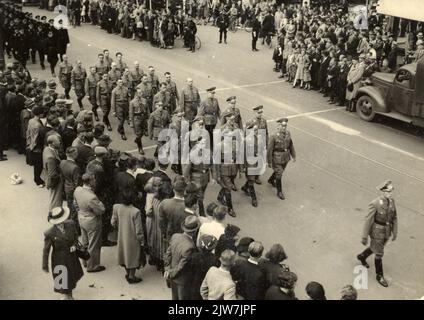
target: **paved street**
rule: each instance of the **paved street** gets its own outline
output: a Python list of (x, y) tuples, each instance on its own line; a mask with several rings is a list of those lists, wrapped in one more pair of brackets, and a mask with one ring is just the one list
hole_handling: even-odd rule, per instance
[[(248, 235), (263, 242), (267, 249), (274, 243), (282, 243), (288, 255), (287, 265), (299, 276), (296, 293), (300, 299), (305, 298), (305, 285), (312, 280), (322, 283), (329, 299), (338, 299), (340, 288), (353, 282), (356, 275), (352, 272), (358, 263), (355, 256), (364, 248), (360, 243), (364, 217), (367, 211), (368, 203), (379, 194), (375, 187), (387, 178), (393, 180), (398, 211), (399, 233), (397, 241), (387, 244), (384, 259), (385, 276), (390, 284), (389, 288), (383, 288), (375, 281), (374, 262), (370, 259), (368, 290), (359, 290), (359, 299), (414, 299), (424, 295), (424, 156), (423, 139), (415, 135), (403, 125), (384, 119), (374, 123), (366, 123), (353, 114), (329, 104), (319, 93), (292, 88), (273, 71), (272, 50), (259, 45), (260, 52), (252, 53), (250, 49), (251, 35), (242, 30), (228, 34), (228, 44), (218, 44), (218, 30), (210, 26), (197, 28), (202, 44), (200, 51), (191, 53), (182, 48), (182, 40), (176, 40), (176, 48), (172, 50), (155, 49), (145, 42), (138, 42), (111, 35), (92, 25), (84, 25), (80, 28), (70, 30), (71, 44), (68, 51), (69, 61), (81, 60), (86, 68), (95, 63), (99, 52), (107, 48), (113, 56), (117, 51), (123, 52), (125, 60), (129, 65), (138, 60), (145, 71), (149, 65), (154, 65), (160, 78), (165, 71), (170, 71), (180, 91), (189, 76), (205, 98), (205, 88), (216, 86), (221, 109), (226, 108), (225, 98), (235, 94), (244, 122), (253, 116), (252, 107), (264, 104), (264, 116), (270, 120), (285, 116), (290, 119), (289, 124), (299, 161), (289, 164), (283, 180), (287, 200), (282, 201), (277, 198), (274, 190), (266, 182), (270, 174), (269, 169), (262, 179), (263, 184), (256, 187), (260, 207), (254, 209), (242, 191), (232, 195), (237, 218), (228, 217), (228, 221), (241, 227), (241, 236)], [(0, 299), (57, 299), (59, 295), (53, 294), (51, 274), (44, 274), (41, 269), (42, 232), (48, 228), (47, 217), (48, 191), (36, 188), (32, 181), (32, 168), (26, 165), (24, 157), (8, 150), (9, 161), (0, 164), (0, 225), (3, 231), (0, 235)], [(149, 267), (138, 271), (144, 282), (129, 286), (124, 278), (124, 270), (118, 266), (114, 248), (103, 248), (102, 262), (108, 270), (98, 274), (85, 274), (74, 293), (75, 299), (170, 299), (171, 295), (159, 273)], [(113, 119), (112, 147), (122, 150), (135, 150), (132, 128), (126, 127), (128, 141), (121, 141), (116, 132), (117, 122)], [(29, 64), (29, 68), (33, 76), (50, 79), (49, 70), (42, 71), (39, 65)], [(14, 186), (9, 183), (9, 175), (18, 171), (25, 181), (22, 185)], [(219, 190), (217, 186), (209, 186), (206, 201), (214, 201)], [(275, 122), (269, 121), (270, 131), (275, 131)], [(48, 12), (35, 9), (29, 9), (38, 14)], [(244, 182), (244, 178), (236, 181), (239, 188)], [(91, 107), (85, 98), (85, 108)], [(152, 145), (145, 140), (144, 146)]]

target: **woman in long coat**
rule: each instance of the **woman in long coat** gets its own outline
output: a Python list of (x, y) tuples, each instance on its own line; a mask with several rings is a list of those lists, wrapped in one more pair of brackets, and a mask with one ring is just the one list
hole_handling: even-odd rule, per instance
[(51, 261), (51, 268), (54, 281), (54, 291), (64, 295), (63, 300), (73, 300), (72, 291), (76, 288), (77, 282), (83, 277), (83, 271), (80, 262), (76, 253), (76, 246), (78, 242), (78, 233), (74, 221), (68, 219), (70, 215), (70, 210), (66, 207), (61, 208), (53, 208), (49, 214), (48, 220), (53, 226), (44, 232), (44, 243), (42, 264), (42, 268), (47, 274), (49, 271), (48, 259), (52, 248)]
[(118, 227), (118, 264), (122, 266), (126, 269), (126, 279), (130, 284), (140, 282), (143, 280), (135, 276), (136, 270), (140, 268), (143, 255), (142, 247), (145, 245), (145, 241), (142, 226), (141, 214), (139, 209), (133, 206), (134, 195), (132, 190), (127, 189), (122, 192), (123, 201), (119, 204), (115, 204), (113, 207), (113, 213), (111, 221), (112, 226)]
[(163, 271), (164, 263), (164, 255), (167, 249), (167, 245), (162, 234), (159, 222), (159, 207), (162, 201), (168, 197), (170, 185), (166, 183), (161, 183), (159, 178), (153, 177), (146, 187), (146, 192), (153, 191), (148, 188), (153, 188), (154, 194), (150, 208), (146, 210), (146, 222), (149, 253), (149, 264), (156, 266), (157, 270)]

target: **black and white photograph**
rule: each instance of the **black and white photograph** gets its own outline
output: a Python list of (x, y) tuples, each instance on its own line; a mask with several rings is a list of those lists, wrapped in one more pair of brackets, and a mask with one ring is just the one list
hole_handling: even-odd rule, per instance
[[(424, 0), (0, 0), (0, 300), (77, 300), (164, 301), (163, 315), (199, 318), (229, 316), (252, 317), (261, 310), (262, 300), (424, 300)], [(220, 305), (222, 300), (231, 300), (230, 304)]]

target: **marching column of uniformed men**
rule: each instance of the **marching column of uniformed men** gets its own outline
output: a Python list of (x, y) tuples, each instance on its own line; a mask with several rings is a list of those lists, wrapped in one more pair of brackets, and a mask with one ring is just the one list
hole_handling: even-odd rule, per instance
[(34, 18), (32, 13), (26, 12), (22, 12), (22, 6), (14, 4), (1, 2), (0, 5), (0, 28), (4, 38), (4, 43), (6, 52), (9, 58), (13, 57), (25, 67), (29, 59), (35, 65), (38, 51), (39, 61), (43, 71), (45, 68), (45, 60), (46, 56), (50, 67), (51, 74), (55, 77), (55, 68), (58, 61), (66, 54), (67, 48), (70, 42), (68, 32), (61, 19), (57, 21), (57, 29), (54, 25), (54, 19), (47, 20), (47, 16), (42, 16), (36, 15)]

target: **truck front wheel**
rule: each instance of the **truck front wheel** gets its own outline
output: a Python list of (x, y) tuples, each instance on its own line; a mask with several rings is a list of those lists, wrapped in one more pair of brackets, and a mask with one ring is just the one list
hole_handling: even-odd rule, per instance
[(360, 118), (366, 121), (371, 121), (373, 120), (375, 116), (373, 99), (370, 96), (364, 95), (357, 100), (356, 107), (357, 112)]

